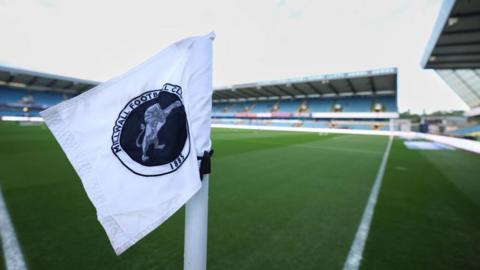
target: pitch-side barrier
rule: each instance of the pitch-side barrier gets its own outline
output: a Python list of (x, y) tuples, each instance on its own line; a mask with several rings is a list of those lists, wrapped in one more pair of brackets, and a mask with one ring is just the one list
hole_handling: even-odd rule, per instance
[(41, 117), (35, 117), (17, 116), (1, 116), (0, 119), (2, 121), (7, 121), (24, 122), (44, 122), (43, 118)]
[(256, 130), (285, 131), (301, 132), (320, 133), (348, 134), (365, 135), (390, 136), (402, 137), (409, 139), (421, 139), (428, 140), (440, 143), (464, 150), (480, 154), (480, 142), (465, 139), (429, 134), (420, 133), (416, 132), (394, 131), (359, 130), (345, 129), (321, 128), (288, 127), (268, 126), (240, 125), (226, 124), (212, 124), (212, 127), (217, 128), (239, 129)]
[[(415, 132), (395, 131), (358, 130), (346, 129), (322, 128), (289, 127), (269, 126), (241, 125), (227, 124), (212, 124), (212, 127), (217, 128), (239, 129), (258, 130), (283, 131), (305, 132), (316, 133), (350, 134), (363, 135), (394, 136), (410, 139), (421, 139), (433, 141), (454, 147), (460, 149), (480, 154), (480, 142), (465, 139), (429, 134)], [(42, 117), (32, 117), (10, 116), (5, 116), (1, 117), (1, 121), (16, 121), (21, 122), (25, 121), (34, 122), (43, 122)]]

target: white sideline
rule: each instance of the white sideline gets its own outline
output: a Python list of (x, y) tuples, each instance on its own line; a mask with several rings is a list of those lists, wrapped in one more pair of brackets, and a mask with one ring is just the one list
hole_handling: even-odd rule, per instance
[(386, 131), (364, 130), (341, 129), (325, 128), (316, 128), (294, 127), (267, 126), (246, 125), (224, 124), (212, 124), (211, 126), (214, 128), (242, 129), (257, 130), (285, 131), (303, 132), (318, 133), (330, 133), (347, 134), (370, 135), (379, 135), (388, 136), (394, 133), (399, 133), (397, 132)]
[(6, 206), (1, 188), (0, 189), (0, 234), (6, 268), (8, 270), (25, 270), (27, 269), (25, 261), (18, 242), (14, 228), (9, 215), (8, 210)]
[(367, 204), (363, 213), (361, 221), (356, 233), (355, 238), (350, 249), (347, 259), (344, 265), (343, 270), (355, 270), (359, 269), (366, 241), (368, 237), (369, 231), (375, 208), (378, 196), (385, 170), (391, 147), (393, 139), (393, 136), (390, 136), (382, 161), (373, 186), (370, 194), (368, 200)]
[(243, 125), (225, 124), (212, 124), (213, 128), (241, 129), (256, 130), (285, 131), (301, 132), (320, 133), (352, 134), (363, 135), (393, 136), (403, 137), (411, 139), (423, 139), (437, 142), (468, 151), (480, 154), (480, 142), (465, 139), (429, 134), (415, 132), (393, 131), (358, 130), (344, 129), (320, 128), (288, 127), (268, 126)]

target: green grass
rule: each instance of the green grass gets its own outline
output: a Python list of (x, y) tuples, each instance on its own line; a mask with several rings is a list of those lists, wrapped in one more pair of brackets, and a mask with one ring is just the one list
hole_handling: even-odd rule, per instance
[[(348, 253), (386, 146), (388, 138), (382, 137), (215, 129), (212, 134), (215, 151), (210, 188), (208, 259), (208, 269), (341, 269)], [(0, 183), (29, 269), (183, 269), (183, 209), (119, 258), (115, 255), (77, 176), (58, 145), (44, 126), (21, 127), (14, 124), (0, 123)], [(439, 151), (431, 152), (406, 150), (400, 140), (395, 139), (365, 252), (364, 269), (450, 269), (455, 268), (474, 269), (479, 267), (480, 241), (480, 179), (480, 157), (461, 151)]]
[(383, 185), (367, 244), (363, 269), (480, 269), (480, 156), (462, 151), (413, 151), (406, 149), (402, 142), (397, 140), (393, 146), (392, 152), (384, 179)]

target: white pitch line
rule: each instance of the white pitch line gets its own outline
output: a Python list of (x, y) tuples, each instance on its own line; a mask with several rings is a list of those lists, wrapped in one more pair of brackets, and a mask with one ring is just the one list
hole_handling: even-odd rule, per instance
[(370, 227), (374, 212), (375, 207), (385, 170), (393, 139), (393, 136), (390, 136), (382, 161), (373, 186), (370, 194), (368, 200), (367, 204), (362, 216), (361, 222), (357, 230), (356, 235), (351, 247), (346, 261), (344, 265), (343, 270), (357, 270), (359, 269), (366, 241), (368, 237)]
[(0, 235), (2, 243), (4, 258), (7, 270), (27, 270), (26, 264), (17, 239), (16, 234), (9, 215), (4, 199), (1, 188), (0, 189)]

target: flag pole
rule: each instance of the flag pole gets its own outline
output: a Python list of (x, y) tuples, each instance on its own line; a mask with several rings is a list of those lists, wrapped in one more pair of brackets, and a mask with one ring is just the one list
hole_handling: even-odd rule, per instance
[[(197, 149), (198, 154), (203, 154), (199, 161), (199, 170), (202, 181), (202, 186), (198, 192), (186, 203), (185, 218), (184, 263), (184, 270), (206, 270), (207, 264), (207, 244), (208, 222), (208, 202), (210, 163), (210, 158), (213, 153), (210, 141), (210, 121), (212, 92), (207, 96), (203, 96), (203, 104), (206, 105), (203, 109), (210, 108), (210, 111), (204, 115), (207, 121), (202, 122), (204, 128), (209, 130), (204, 135), (208, 134), (208, 143)], [(211, 74), (212, 57), (211, 52), (212, 48), (211, 43), (202, 43), (203, 49), (208, 49), (208, 53), (202, 54), (201, 59), (208, 69), (202, 68), (204, 75), (198, 85), (202, 86), (204, 90), (208, 90), (213, 91), (212, 84), (212, 72)], [(215, 33), (211, 32), (208, 37), (212, 42), (215, 38)], [(208, 144), (209, 148), (203, 148)]]
[(185, 231), (184, 254), (184, 270), (206, 270), (207, 260), (207, 238), (208, 216), (208, 199), (209, 175), (204, 175), (203, 177), (201, 189), (187, 202), (185, 216)]

